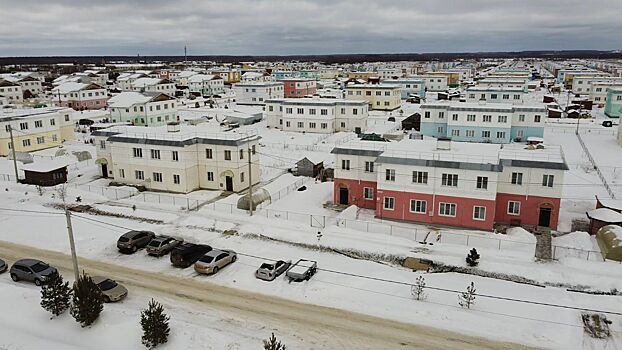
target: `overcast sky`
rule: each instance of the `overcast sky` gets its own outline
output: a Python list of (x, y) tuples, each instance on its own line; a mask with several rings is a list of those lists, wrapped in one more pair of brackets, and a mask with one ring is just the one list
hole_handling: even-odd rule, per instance
[(263, 55), (357, 53), (402, 53), (588, 49), (612, 50), (622, 48), (621, 18), (622, 0), (138, 0), (130, 1), (108, 0), (0, 0), (0, 56), (101, 55), (183, 55), (183, 46), (188, 45), (188, 55)]

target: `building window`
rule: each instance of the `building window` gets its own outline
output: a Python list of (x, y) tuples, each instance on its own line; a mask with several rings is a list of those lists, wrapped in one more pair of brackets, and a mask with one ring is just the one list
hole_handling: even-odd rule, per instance
[(56, 134), (53, 134), (52, 137), (52, 141), (57, 142), (58, 140), (58, 138)]
[(286, 108), (286, 114), (292, 114), (293, 112), (293, 108)]
[(213, 150), (211, 149), (206, 149), (206, 158), (209, 159), (213, 159)]
[(389, 210), (394, 210), (395, 205), (395, 201), (394, 197), (384, 197), (384, 209)]
[(241, 172), (240, 175), (240, 181), (243, 182), (245, 181), (245, 176), (244, 172)]
[(365, 164), (365, 172), (372, 173), (374, 172), (374, 162), (368, 161), (366, 161)]
[(140, 170), (135, 170), (135, 179), (138, 180), (144, 180), (144, 172)]
[(522, 114), (520, 115), (519, 116), (519, 122), (524, 122), (525, 120), (525, 116), (526, 115)]
[(229, 150), (225, 150), (224, 153), (224, 159), (227, 160), (231, 160), (231, 151)]
[(457, 187), (458, 185), (458, 174), (449, 174), (443, 173), (442, 176), (442, 185), (445, 186)]
[(488, 181), (488, 177), (477, 176), (477, 183), (476, 188), (479, 189), (487, 189)]
[(491, 122), (492, 120), (492, 116), (490, 115), (483, 115), (483, 122)]
[(413, 183), (422, 184), (427, 184), (428, 182), (428, 172), (417, 171), (413, 171), (412, 174), (412, 181)]
[(342, 163), (341, 168), (343, 170), (350, 170), (350, 160), (342, 159)]
[(423, 214), (427, 213), (427, 202), (422, 200), (416, 200), (412, 199), (414, 200), (410, 200), (410, 211), (414, 213), (418, 213)]
[(328, 110), (326, 109), (321, 109), (321, 115), (324, 116), (328, 115)]
[(485, 220), (486, 212), (486, 208), (482, 206), (474, 206), (473, 215), (473, 219), (476, 220), (481, 220), (481, 221)]
[(365, 187), (364, 187), (363, 191), (364, 199), (369, 200), (370, 200), (374, 199), (373, 194), (373, 188)]
[(520, 204), (522, 203), (515, 201), (508, 201), (507, 214), (512, 215), (519, 215), (520, 213)]
[(309, 128), (314, 129), (316, 128), (316, 123), (314, 122), (310, 122), (309, 124)]
[(172, 160), (175, 161), (179, 161), (178, 152), (179, 151), (172, 151)]
[(28, 123), (26, 122), (21, 122), (20, 125), (20, 130), (27, 130), (28, 128)]
[(452, 114), (452, 120), (454, 121), (458, 121), (458, 114)]
[(444, 216), (455, 217), (456, 215), (456, 204), (454, 203), (446, 203), (443, 202), (439, 203), (439, 214), (440, 216)]
[(100, 149), (106, 149), (106, 144), (105, 140), (100, 140)]
[(440, 119), (444, 119), (444, 112), (439, 112), (438, 117)]
[(539, 115), (535, 115), (534, 117), (534, 121), (535, 123), (539, 123), (541, 120), (541, 116)]
[(240, 149), (239, 151), (239, 155), (240, 159), (244, 159), (244, 149)]
[(286, 121), (286, 127), (290, 127), (291, 124), (290, 121)]
[(485, 138), (490, 138), (490, 131), (485, 130), (483, 131), (482, 132), (482, 137)]
[(151, 149), (150, 152), (151, 150), (151, 158), (154, 159), (160, 159), (160, 150)]
[(466, 130), (466, 137), (474, 137), (474, 130)]
[(524, 135), (524, 131), (522, 130), (517, 130), (517, 137), (522, 138)]
[(212, 172), (207, 172), (207, 180), (210, 181), (214, 181), (214, 173)]
[(553, 187), (554, 181), (554, 175), (543, 175), (542, 186), (547, 187)]
[(253, 156), (256, 152), (256, 150), (255, 145), (252, 145), (251, 148), (251, 153)]
[(55, 126), (55, 119), (50, 119), (50, 124), (51, 126)]
[(327, 129), (327, 123), (321, 123), (321, 129)]
[(501, 123), (507, 123), (507, 116), (503, 115), (499, 115), (498, 118), (498, 122)]
[(476, 115), (467, 115), (467, 121), (471, 122), (475, 122), (476, 119)]
[(424, 114), (424, 118), (430, 118), (430, 111), (425, 111)]
[(297, 124), (298, 128), (304, 128), (304, 122), (298, 122)]
[(37, 137), (37, 144), (41, 144), (45, 143), (45, 141), (44, 137)]
[(297, 114), (304, 114), (304, 109), (302, 108), (297, 108)]
[(136, 158), (142, 158), (142, 149), (140, 148), (133, 148), (133, 156)]
[(522, 179), (523, 175), (522, 173), (514, 172), (513, 172), (511, 176), (511, 184), (518, 185), (522, 185)]
[(391, 182), (395, 181), (395, 169), (386, 169), (385, 174), (385, 180), (387, 181), (391, 181)]
[(40, 120), (34, 122), (35, 128), (39, 128), (43, 127), (43, 122)]
[(451, 135), (454, 136), (459, 137), (460, 135), (460, 130), (458, 129), (452, 129), (452, 131)]
[(121, 178), (125, 178), (125, 174), (124, 169), (119, 169), (119, 175)]
[(496, 137), (499, 139), (504, 139), (506, 134), (505, 132), (499, 131), (496, 133)]
[(154, 172), (153, 174), (153, 178), (154, 182), (162, 182), (162, 173)]
[(180, 175), (175, 175), (174, 173), (173, 178), (174, 185), (175, 184), (180, 184)]

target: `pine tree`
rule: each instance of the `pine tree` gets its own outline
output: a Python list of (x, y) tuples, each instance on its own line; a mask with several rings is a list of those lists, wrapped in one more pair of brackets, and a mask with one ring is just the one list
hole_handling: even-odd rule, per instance
[(468, 286), (466, 291), (459, 294), (459, 304), (461, 307), (465, 307), (469, 309), (475, 302), (476, 290), (472, 281), (470, 285), (471, 286)]
[(466, 262), (469, 266), (474, 267), (478, 265), (480, 256), (475, 248), (472, 248), (468, 254), (466, 258)]
[(87, 274), (83, 273), (83, 274), (74, 285), (73, 302), (70, 309), (70, 312), (74, 319), (84, 327), (90, 326), (99, 316), (103, 308), (103, 296), (97, 285), (93, 281)]
[(277, 339), (274, 334), (273, 332), (271, 336), (268, 340), (263, 340), (264, 346), (264, 350), (286, 350), (286, 346), (284, 345), (279, 341)]
[(164, 312), (163, 305), (152, 299), (149, 303), (147, 308), (141, 312), (141, 321), (140, 321), (143, 331), (142, 342), (147, 348), (152, 349), (159, 345), (167, 342), (170, 330), (168, 323), (170, 318)]
[(69, 287), (68, 282), (63, 282), (63, 277), (59, 274), (54, 274), (48, 282), (42, 285), (41, 294), (41, 301), (40, 305), (47, 311), (51, 312), (54, 316), (58, 316), (63, 313), (69, 308), (70, 304), (72, 291)]
[(425, 296), (424, 289), (426, 284), (424, 279), (423, 276), (419, 276), (416, 280), (416, 282), (411, 288), (411, 292), (413, 296), (414, 296), (416, 300), (421, 300), (425, 299), (426, 295)]

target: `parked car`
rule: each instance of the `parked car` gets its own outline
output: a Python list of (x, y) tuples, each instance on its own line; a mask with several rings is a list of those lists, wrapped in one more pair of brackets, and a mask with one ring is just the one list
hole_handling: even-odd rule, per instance
[(256, 270), (255, 274), (256, 278), (268, 281), (272, 281), (277, 277), (281, 275), (289, 269), (291, 265), (291, 261), (286, 261), (280, 260), (274, 263), (264, 263)]
[(117, 243), (117, 247), (120, 252), (125, 253), (135, 253), (138, 249), (143, 248), (155, 237), (154, 233), (150, 231), (137, 231), (133, 230), (124, 234), (118, 239)]
[(128, 294), (128, 290), (123, 286), (119, 284), (115, 281), (111, 279), (105, 277), (99, 276), (93, 276), (92, 279), (93, 281), (98, 287), (102, 293), (104, 298), (104, 302), (114, 302), (119, 301), (125, 298)]
[(196, 272), (204, 274), (213, 274), (217, 273), (219, 269), (221, 269), (230, 264), (236, 261), (237, 255), (234, 251), (228, 250), (222, 250), (214, 249), (207, 253), (203, 256), (194, 264), (194, 268)]
[(613, 126), (613, 122), (609, 120), (604, 121), (602, 122), (602, 126), (607, 127), (611, 127)]
[(172, 249), (170, 256), (170, 260), (173, 266), (177, 267), (186, 268), (192, 265), (204, 255), (213, 249), (210, 246), (206, 245), (190, 243), (185, 242)]
[(40, 286), (48, 281), (53, 275), (58, 273), (56, 268), (50, 266), (46, 263), (42, 261), (34, 259), (21, 259), (13, 264), (10, 270), (10, 275), (13, 281), (17, 282), (22, 280), (35, 283), (35, 285)]
[(8, 266), (5, 261), (4, 262), (1, 258), (0, 261), (0, 273), (1, 273), (5, 272), (8, 268)]
[(183, 239), (178, 239), (168, 236), (160, 235), (151, 240), (147, 246), (146, 250), (149, 255), (156, 256), (162, 256), (168, 253), (174, 248), (180, 244), (183, 243)]
[(291, 283), (292, 280), (298, 282), (308, 280), (316, 273), (317, 269), (317, 262), (303, 259), (300, 259), (293, 265), (287, 270), (286, 275)]

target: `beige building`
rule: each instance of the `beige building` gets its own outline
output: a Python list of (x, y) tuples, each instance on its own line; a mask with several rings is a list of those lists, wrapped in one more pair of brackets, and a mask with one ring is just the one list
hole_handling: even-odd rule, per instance
[(72, 110), (68, 108), (50, 107), (52, 108), (46, 108), (19, 110), (8, 114), (0, 114), (0, 156), (8, 156), (11, 152), (11, 143), (9, 130), (12, 129), (16, 152), (31, 152), (53, 147), (59, 146), (65, 141), (74, 139), (74, 126), (71, 116)]
[(23, 101), (23, 94), (21, 86), (19, 84), (4, 79), (0, 79), (0, 96), (5, 96), (9, 103), (14, 104), (21, 104)]
[(351, 84), (346, 87), (346, 100), (366, 100), (371, 108), (369, 109), (378, 110), (385, 110), (390, 111), (401, 107), (401, 88), (395, 85), (375, 84)]
[(100, 130), (93, 133), (97, 149), (97, 162), (100, 166), (102, 176), (113, 179), (117, 183), (135, 186), (142, 186), (150, 190), (181, 193), (187, 193), (200, 189), (219, 190), (233, 192), (242, 191), (249, 187), (249, 183), (257, 184), (260, 180), (259, 155), (256, 153), (260, 138), (257, 134), (225, 132), (205, 125), (190, 126), (175, 124), (159, 127), (116, 127)]

